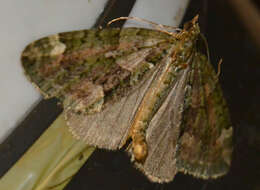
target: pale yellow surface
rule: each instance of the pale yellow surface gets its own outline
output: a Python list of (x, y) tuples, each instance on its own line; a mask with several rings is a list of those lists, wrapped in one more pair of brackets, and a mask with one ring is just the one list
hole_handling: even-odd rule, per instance
[(62, 113), (54, 122), (22, 157), (0, 180), (0, 190), (44, 190), (46, 189), (59, 190), (63, 189), (85, 162), (94, 150), (94, 148), (86, 145), (84, 143), (73, 138), (67, 127)]

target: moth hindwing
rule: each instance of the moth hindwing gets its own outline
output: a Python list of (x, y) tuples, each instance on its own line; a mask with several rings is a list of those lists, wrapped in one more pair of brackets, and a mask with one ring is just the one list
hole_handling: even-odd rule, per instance
[(170, 182), (178, 171), (188, 173), (200, 178), (213, 178), (223, 175), (228, 171), (232, 149), (232, 129), (226, 104), (219, 86), (216, 75), (206, 56), (197, 49), (200, 32), (196, 17), (186, 24), (183, 30), (177, 33), (168, 33), (163, 31), (138, 28), (123, 28), (93, 29), (62, 33), (40, 39), (28, 45), (23, 52), (21, 58), (25, 73), (33, 84), (38, 88), (45, 98), (57, 97), (62, 103), (69, 129), (75, 137), (84, 141), (88, 144), (102, 148), (114, 150), (122, 147), (129, 139), (131, 143), (128, 150), (138, 168), (143, 171), (148, 178), (155, 182)]

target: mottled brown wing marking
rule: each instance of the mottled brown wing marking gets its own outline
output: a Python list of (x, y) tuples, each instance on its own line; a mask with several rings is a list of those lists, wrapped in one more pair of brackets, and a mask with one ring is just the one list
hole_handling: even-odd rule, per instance
[(86, 143), (104, 148), (115, 149), (121, 146), (127, 137), (127, 132), (131, 120), (146, 90), (150, 84), (152, 78), (146, 80), (144, 76), (151, 71), (151, 76), (156, 69), (152, 71), (152, 68), (157, 68), (156, 64), (160, 63), (167, 49), (171, 45), (167, 42), (171, 37), (158, 31), (146, 29), (129, 28), (125, 29), (109, 29), (97, 30), (97, 29), (68, 32), (43, 38), (27, 46), (22, 55), (22, 63), (26, 73), (29, 78), (40, 90), (47, 99), (55, 96), (62, 100), (65, 111), (66, 118), (73, 134), (79, 138), (86, 140)]
[(119, 49), (128, 51), (130, 50), (134, 50), (141, 47), (151, 47), (159, 44), (165, 42), (169, 42), (169, 40), (172, 40), (169, 35), (166, 34), (156, 30), (152, 30), (140, 28), (126, 28), (121, 30), (119, 44)]
[(179, 147), (177, 153), (177, 166), (179, 171), (191, 174), (197, 177), (206, 178), (215, 178), (224, 175), (228, 170), (230, 163), (230, 159), (232, 151), (232, 129), (226, 104), (221, 91), (219, 84), (216, 83), (216, 75), (213, 68), (208, 62), (205, 56), (197, 52), (194, 56), (194, 61), (192, 64), (192, 70), (189, 81), (191, 88), (187, 91), (185, 99), (185, 106), (183, 114), (183, 118), (181, 127), (182, 133), (178, 143)]
[(122, 147), (128, 137), (128, 133), (132, 119), (147, 89), (150, 85), (154, 78), (157, 72), (151, 72), (150, 75), (144, 82), (137, 86), (135, 90), (127, 96), (122, 98), (113, 104), (105, 108), (102, 112), (90, 115), (86, 114), (78, 114), (72, 111), (67, 110), (66, 117), (70, 130), (75, 137), (84, 140), (87, 144), (96, 146), (101, 148), (112, 149), (116, 149)]
[[(94, 41), (98, 41), (98, 35), (93, 39), (91, 38), (92, 34), (99, 33), (97, 30), (87, 30), (63, 33), (43, 38), (28, 45), (23, 52), (21, 59), (26, 74), (30, 79), (41, 91), (45, 98), (51, 98), (55, 96), (63, 99), (66, 93), (66, 89), (69, 89), (71, 85), (75, 84), (85, 77), (91, 70), (93, 66), (97, 61), (96, 57), (102, 57), (105, 52), (113, 50), (118, 46), (119, 36), (120, 29), (114, 29), (106, 32), (111, 32), (110, 37), (111, 41), (118, 41), (113, 43), (104, 43), (95, 48), (93, 47)], [(94, 67), (100, 67), (101, 63), (97, 63)], [(107, 63), (111, 62), (110, 58), (106, 62)]]
[(103, 87), (100, 85), (96, 85), (92, 82), (88, 80), (82, 80), (77, 84), (73, 86), (72, 90), (63, 101), (64, 108), (69, 110), (73, 109), (74, 112), (78, 113), (85, 112), (89, 114), (93, 114), (101, 111), (103, 103), (104, 103), (104, 94)]
[(185, 87), (187, 82), (187, 77), (189, 73), (189, 67), (179, 72), (177, 76), (167, 97), (151, 121), (148, 128), (146, 132), (146, 139), (148, 147), (148, 155), (144, 163), (136, 163), (137, 167), (141, 169), (148, 176), (151, 181), (156, 182), (170, 182), (174, 177), (177, 172), (176, 165), (175, 166), (176, 160), (175, 156), (176, 150), (177, 140), (179, 136), (180, 121), (183, 108), (182, 109), (183, 104), (185, 91)]
[(152, 48), (144, 48), (140, 50), (126, 56), (118, 59), (116, 62), (118, 65), (127, 70), (132, 72), (138, 68), (143, 63), (144, 63), (145, 58), (151, 54)]
[[(169, 39), (169, 35), (161, 34), (157, 31), (153, 31), (148, 29), (138, 29), (134, 28), (122, 29), (112, 29), (114, 28), (100, 30), (96, 29), (67, 32), (46, 37), (29, 44), (22, 53), (21, 59), (25, 72), (28, 77), (39, 89), (45, 98), (59, 97), (60, 99), (64, 98), (72, 85), (76, 84), (81, 80), (85, 78), (92, 78), (92, 80), (97, 80), (106, 76), (114, 69), (116, 71), (116, 61), (118, 58), (138, 51), (145, 47), (154, 47), (158, 44)], [(115, 56), (105, 56), (111, 53), (116, 50)], [(121, 76), (125, 76), (124, 72)]]

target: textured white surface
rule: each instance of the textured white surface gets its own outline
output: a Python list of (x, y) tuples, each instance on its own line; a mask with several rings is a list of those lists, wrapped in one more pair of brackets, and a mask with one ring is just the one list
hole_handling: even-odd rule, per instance
[[(25, 78), (20, 63), (20, 56), (21, 52), (26, 45), (34, 40), (47, 35), (59, 32), (90, 28), (94, 23), (96, 18), (103, 10), (106, 0), (18, 0), (2, 0), (0, 8), (0, 21), (1, 25), (0, 36), (0, 60), (1, 58), (0, 68), (0, 143), (12, 130), (16, 125), (32, 108), (35, 103), (40, 100), (40, 95)], [(177, 26), (180, 22), (184, 13), (186, 6), (189, 0), (138, 0), (130, 15), (150, 20), (162, 24)], [(147, 24), (139, 23), (134, 21), (134, 26), (143, 27), (147, 27)], [(128, 21), (126, 26), (130, 26), (133, 21)]]

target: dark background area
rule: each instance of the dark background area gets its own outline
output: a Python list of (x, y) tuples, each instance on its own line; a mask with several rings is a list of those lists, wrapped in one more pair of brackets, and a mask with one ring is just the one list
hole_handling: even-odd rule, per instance
[[(102, 190), (106, 189), (121, 190), (165, 190), (170, 189), (187, 190), (191, 189), (196, 190), (217, 190), (221, 189), (226, 190), (230, 189), (243, 190), (260, 190), (260, 90), (259, 86), (260, 80), (260, 48), (257, 44), (256, 40), (250, 35), (250, 31), (245, 27), (245, 23), (229, 3), (232, 0), (191, 0), (183, 22), (191, 20), (196, 14), (200, 15), (200, 24), (202, 32), (208, 40), (211, 58), (211, 62), (217, 70), (217, 64), (220, 58), (224, 59), (221, 68), (220, 82), (229, 107), (232, 121), (234, 128), (234, 152), (230, 171), (227, 175), (215, 180), (203, 180), (179, 173), (171, 183), (167, 184), (160, 184), (152, 183), (139, 171), (133, 167), (128, 156), (123, 151), (111, 152), (97, 149), (94, 153), (65, 189), (68, 190)], [(61, 108), (56, 105), (58, 101), (52, 100), (44, 100), (39, 104), (6, 140), (0, 147), (0, 160), (1, 164), (0, 177), (14, 164), (52, 122), (61, 111)], [(135, 0), (109, 0), (108, 6), (98, 20), (96, 26), (103, 24), (115, 17), (124, 16), (128, 15)], [(254, 2), (260, 13), (260, 2), (256, 0)]]

